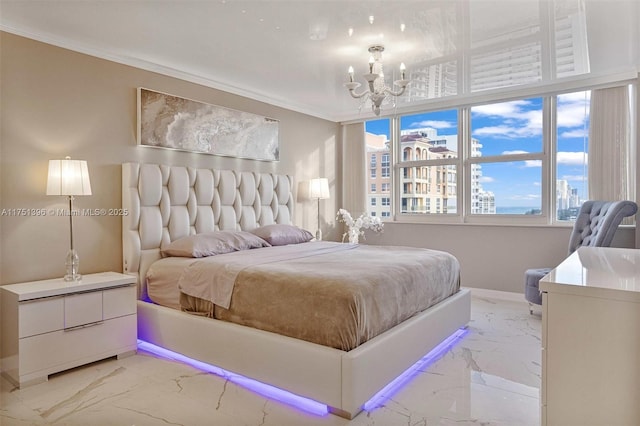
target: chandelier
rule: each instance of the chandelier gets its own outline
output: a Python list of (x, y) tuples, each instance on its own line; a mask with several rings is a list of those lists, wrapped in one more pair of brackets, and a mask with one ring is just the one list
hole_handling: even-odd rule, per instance
[(349, 75), (349, 82), (344, 84), (353, 98), (364, 98), (363, 101), (370, 100), (371, 102), (372, 110), (377, 117), (380, 113), (382, 104), (388, 95), (395, 97), (400, 96), (404, 93), (407, 86), (410, 82), (410, 80), (405, 79), (405, 72), (406, 68), (403, 62), (400, 66), (401, 78), (393, 83), (400, 88), (396, 92), (385, 85), (382, 60), (382, 54), (384, 47), (380, 45), (373, 45), (368, 50), (371, 54), (369, 61), (369, 73), (363, 75), (364, 79), (368, 82), (368, 90), (365, 90), (361, 93), (356, 93), (356, 89), (360, 86), (360, 83), (354, 81), (354, 69), (350, 66), (348, 71)]

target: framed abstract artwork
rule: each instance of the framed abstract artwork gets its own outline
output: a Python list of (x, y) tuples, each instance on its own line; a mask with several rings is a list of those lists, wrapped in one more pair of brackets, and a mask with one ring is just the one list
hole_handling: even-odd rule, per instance
[(274, 119), (166, 94), (138, 87), (138, 145), (217, 155), (259, 160), (274, 161), (279, 160), (279, 122)]

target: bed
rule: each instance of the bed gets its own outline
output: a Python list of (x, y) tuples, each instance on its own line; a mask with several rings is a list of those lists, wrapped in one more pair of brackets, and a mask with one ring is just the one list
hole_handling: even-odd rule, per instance
[[(467, 324), (470, 318), (470, 296), (468, 290), (459, 288), (459, 271), (454, 257), (443, 252), (406, 248), (385, 248), (325, 242), (309, 242), (271, 247), (251, 247), (247, 256), (237, 251), (209, 257), (162, 257), (175, 242), (201, 238), (216, 230), (241, 235), (262, 228), (291, 226), (293, 206), (292, 178), (284, 175), (213, 170), (151, 164), (125, 163), (123, 167), (123, 207), (129, 214), (123, 217), (123, 270), (138, 278), (138, 335), (140, 339), (187, 356), (266, 383), (327, 405), (330, 411), (345, 418), (354, 418), (369, 398), (454, 332)], [(307, 325), (335, 321), (324, 329), (334, 329), (338, 323), (349, 322), (328, 314), (316, 313), (307, 305), (302, 316), (282, 321), (281, 328), (266, 323), (265, 319), (287, 317), (275, 313), (273, 305), (293, 311), (294, 302), (267, 304), (270, 310), (251, 302), (251, 297), (265, 287), (264, 282), (270, 282), (276, 294), (294, 293), (294, 299), (306, 298), (305, 304), (328, 300), (325, 305), (352, 317), (376, 317), (371, 310), (379, 309), (379, 300), (405, 298), (379, 321), (365, 326), (353, 325), (336, 336), (315, 340), (321, 333)], [(362, 281), (372, 281), (367, 275), (366, 260), (379, 250), (390, 250), (381, 256), (393, 263), (392, 253), (402, 257), (423, 256), (428, 252), (441, 265), (437, 281), (447, 282), (448, 291), (435, 284), (428, 293), (414, 295), (389, 275), (379, 274), (379, 284), (369, 293), (363, 292)], [(348, 258), (354, 259), (349, 265), (359, 271), (349, 285), (367, 308), (354, 310), (351, 301), (340, 308), (335, 288), (309, 298), (309, 290), (301, 287), (317, 279), (339, 281), (345, 271), (335, 271), (325, 263)], [(193, 285), (204, 270), (238, 264), (237, 270), (230, 280), (229, 289), (205, 309), (193, 309), (198, 315), (176, 309), (210, 302), (211, 295), (202, 293), (203, 286)], [(168, 285), (164, 292), (156, 289), (155, 278), (162, 269), (170, 271), (161, 282), (180, 281), (180, 285)], [(289, 272), (293, 267), (300, 275), (285, 287), (282, 268)], [(317, 263), (327, 272), (320, 273), (311, 267)], [(293, 326), (302, 325), (297, 332)]]

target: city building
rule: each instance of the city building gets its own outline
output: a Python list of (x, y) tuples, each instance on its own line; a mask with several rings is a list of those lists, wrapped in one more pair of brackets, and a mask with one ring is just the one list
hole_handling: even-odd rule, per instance
[[(407, 214), (449, 214), (457, 212), (457, 198), (456, 185), (458, 177), (455, 165), (404, 167), (400, 173), (401, 184), (400, 212)], [(389, 190), (391, 182), (391, 172), (389, 168), (389, 142), (384, 135), (375, 135), (367, 133), (366, 138), (368, 173), (367, 171), (369, 210), (372, 215), (387, 217), (391, 215), (391, 207)], [(401, 131), (401, 143), (402, 161), (429, 160), (448, 158), (457, 158), (458, 135), (438, 135), (437, 129), (427, 127)], [(474, 164), (471, 169), (471, 214), (496, 214), (494, 193), (483, 189), (481, 184), (482, 172), (481, 165)], [(475, 156), (481, 155), (482, 146), (477, 138), (472, 138), (472, 148)]]

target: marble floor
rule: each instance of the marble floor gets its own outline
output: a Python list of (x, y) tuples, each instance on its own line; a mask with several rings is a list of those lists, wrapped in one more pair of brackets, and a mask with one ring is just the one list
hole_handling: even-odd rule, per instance
[(266, 398), (219, 377), (178, 362), (161, 359), (143, 351), (133, 356), (119, 360), (110, 359), (51, 376), (48, 382), (18, 390), (1, 378), (0, 409), (1, 426), (26, 425), (170, 425), (325, 426), (367, 425), (388, 426), (467, 425), (540, 425), (539, 409), (541, 321), (540, 314), (531, 315), (521, 295), (481, 290), (472, 290), (472, 317), (467, 334), (432, 364), (420, 370), (417, 375), (379, 408), (363, 412), (350, 421), (332, 415), (316, 416)]

